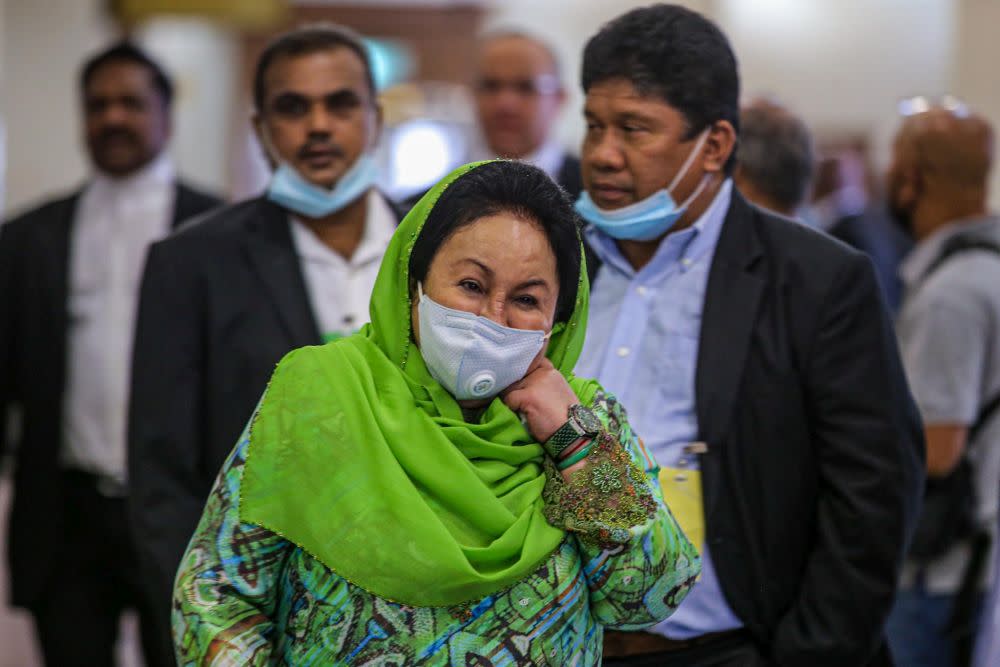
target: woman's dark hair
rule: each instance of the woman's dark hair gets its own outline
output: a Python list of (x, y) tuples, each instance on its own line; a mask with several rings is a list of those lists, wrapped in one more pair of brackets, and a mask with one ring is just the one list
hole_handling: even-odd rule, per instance
[(121, 62), (138, 65), (144, 67), (149, 71), (152, 83), (160, 95), (165, 107), (170, 107), (173, 96), (173, 87), (170, 79), (162, 67), (145, 52), (134, 44), (127, 41), (117, 43), (95, 55), (85, 62), (80, 72), (79, 82), (81, 91), (86, 95), (86, 90), (95, 74), (100, 68), (108, 64)]
[(409, 275), (412, 284), (424, 280), (435, 255), (448, 238), (461, 228), (482, 218), (505, 213), (539, 224), (548, 239), (556, 259), (559, 290), (555, 321), (568, 321), (573, 311), (581, 266), (581, 250), (577, 216), (566, 192), (539, 168), (517, 161), (495, 161), (480, 166), (461, 176), (447, 187), (433, 207), (413, 248), (409, 262)]
[[(683, 115), (688, 125), (685, 139), (692, 139), (717, 120), (727, 120), (739, 131), (739, 78), (736, 58), (727, 39), (717, 26), (698, 13), (676, 5), (657, 4), (628, 12), (606, 24), (588, 42), (584, 50), (581, 81), (585, 93), (596, 83), (621, 78), (630, 82), (639, 93), (660, 98)], [(725, 165), (726, 174), (731, 173), (735, 163), (735, 150)]]

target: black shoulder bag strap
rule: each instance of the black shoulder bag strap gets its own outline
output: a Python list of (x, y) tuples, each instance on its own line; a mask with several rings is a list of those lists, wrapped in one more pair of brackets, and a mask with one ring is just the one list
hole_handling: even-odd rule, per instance
[[(979, 584), (991, 546), (991, 538), (988, 532), (979, 529), (970, 539), (970, 556), (954, 599), (954, 607), (945, 632), (954, 644), (956, 665), (966, 666), (971, 664), (978, 622), (977, 613), (977, 603)], [(1000, 245), (988, 240), (957, 236), (947, 243), (942, 252), (924, 275), (925, 279), (956, 255), (971, 251), (985, 251), (1000, 256)], [(1000, 408), (1000, 394), (994, 396), (981, 408), (976, 420), (969, 428), (966, 443), (969, 448)]]

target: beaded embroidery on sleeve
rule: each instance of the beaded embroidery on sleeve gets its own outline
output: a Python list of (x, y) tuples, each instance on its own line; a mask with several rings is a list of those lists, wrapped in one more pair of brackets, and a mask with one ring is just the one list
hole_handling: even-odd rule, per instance
[(631, 529), (645, 524), (656, 516), (657, 504), (650, 482), (630, 452), (634, 438), (623, 408), (613, 396), (599, 391), (591, 407), (602, 423), (603, 428), (595, 438), (592, 449), (586, 458), (587, 465), (573, 473), (567, 483), (552, 461), (546, 461), (547, 481), (543, 494), (546, 519), (553, 525), (574, 533), (584, 543), (610, 549), (628, 542), (632, 535)]

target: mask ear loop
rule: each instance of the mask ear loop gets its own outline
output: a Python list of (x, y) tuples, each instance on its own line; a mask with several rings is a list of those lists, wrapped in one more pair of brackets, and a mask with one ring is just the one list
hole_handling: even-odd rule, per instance
[(686, 174), (691, 165), (699, 153), (707, 138), (711, 128), (707, 127), (701, 134), (696, 144), (688, 156), (680, 169), (668, 187), (667, 192), (672, 194), (675, 187)]

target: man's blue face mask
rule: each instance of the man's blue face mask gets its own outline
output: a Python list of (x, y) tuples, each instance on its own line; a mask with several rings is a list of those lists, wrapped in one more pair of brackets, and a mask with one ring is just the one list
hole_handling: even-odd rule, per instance
[(366, 193), (375, 183), (377, 175), (377, 166), (369, 153), (362, 153), (330, 190), (307, 182), (293, 167), (284, 162), (276, 169), (271, 179), (267, 194), (268, 199), (293, 212), (308, 218), (323, 218), (344, 208)]
[(683, 178), (699, 153), (709, 133), (709, 128), (706, 128), (669, 186), (636, 203), (618, 209), (610, 210), (601, 209), (595, 205), (585, 190), (575, 204), (576, 211), (588, 222), (604, 233), (615, 239), (645, 241), (654, 240), (669, 231), (683, 214), (692, 201), (702, 192), (711, 176), (706, 173), (696, 189), (681, 205), (677, 205), (671, 193), (676, 186)]

